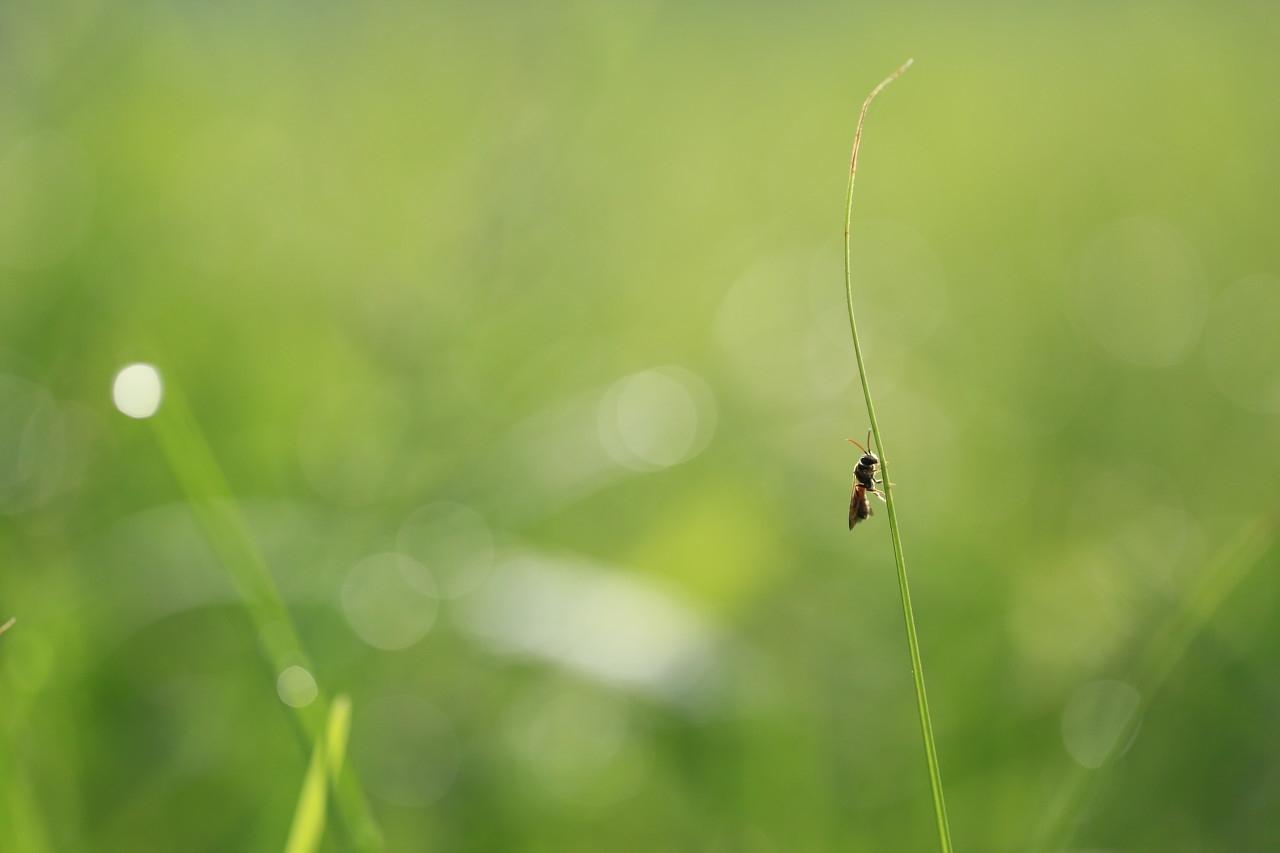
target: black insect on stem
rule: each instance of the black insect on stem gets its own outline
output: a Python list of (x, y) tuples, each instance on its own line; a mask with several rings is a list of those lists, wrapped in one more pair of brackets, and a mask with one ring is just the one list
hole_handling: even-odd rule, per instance
[(853, 471), (853, 484), (850, 501), (848, 522), (850, 531), (859, 522), (873, 515), (867, 496), (868, 492), (884, 500), (884, 494), (876, 487), (881, 481), (876, 475), (879, 458), (870, 449), (870, 433), (868, 433), (867, 444), (863, 445), (851, 438), (847, 440), (863, 452)]

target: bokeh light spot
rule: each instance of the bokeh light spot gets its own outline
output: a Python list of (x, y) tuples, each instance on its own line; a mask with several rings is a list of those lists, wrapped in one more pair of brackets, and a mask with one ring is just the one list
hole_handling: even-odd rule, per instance
[(840, 260), (833, 252), (830, 256), (805, 252), (791, 252), (765, 258), (747, 270), (724, 294), (713, 321), (713, 335), (731, 370), (745, 390), (770, 402), (813, 406), (817, 397), (824, 401), (846, 388), (852, 379), (846, 365), (848, 338), (847, 320), (836, 310), (815, 311), (818, 292), (830, 297), (830, 284), (840, 281)]
[(385, 650), (404, 649), (418, 642), (431, 629), (437, 616), (438, 604), (434, 579), (427, 568), (404, 554), (384, 553), (366, 558), (353, 567), (343, 585), (340, 596), (343, 613), (353, 630), (369, 645)]
[(1277, 324), (1280, 319), (1280, 279), (1270, 276), (1254, 276), (1238, 282), (1219, 294), (1213, 306), (1206, 335), (1206, 353), (1211, 376), (1217, 388), (1235, 404), (1247, 410), (1280, 415), (1280, 336), (1277, 332)]
[(1137, 690), (1127, 683), (1111, 680), (1101, 680), (1084, 685), (1073, 694), (1062, 713), (1062, 735), (1065, 748), (1071, 757), (1083, 767), (1091, 769), (1099, 768), (1115, 755), (1122, 753), (1129, 745), (1119, 741), (1139, 706), (1141, 697)]
[(308, 670), (300, 666), (295, 665), (288, 667), (281, 672), (277, 680), (277, 691), (281, 701), (292, 707), (301, 708), (309, 705), (318, 697), (318, 687), (314, 677)]
[(1040, 569), (1026, 573), (1017, 586), (1009, 615), (1013, 638), (1020, 654), (1042, 677), (1049, 672), (1083, 670), (1099, 665), (1126, 636), (1128, 621), (1125, 616), (1126, 573), (1116, 566), (1113, 555), (1101, 549), (1087, 549), (1066, 555), (1055, 564), (1040, 561)]
[(353, 741), (364, 779), (372, 792), (385, 801), (405, 807), (420, 806), (439, 799), (453, 784), (461, 758), (458, 739), (450, 722), (434, 704), (427, 700), (413, 695), (393, 695), (374, 699), (355, 715), (356, 732)]
[[(422, 590), (433, 594), (436, 582), (443, 597), (456, 598), (472, 592), (485, 581), (492, 569), (494, 558), (493, 536), (483, 517), (473, 509), (457, 503), (439, 502), (422, 506), (412, 513), (401, 527), (398, 537), (399, 550), (427, 567), (433, 580), (431, 590)], [(411, 581), (419, 575), (410, 575)]]
[(113, 402), (120, 412), (132, 418), (143, 419), (153, 416), (159, 408), (163, 394), (162, 380), (158, 371), (153, 365), (142, 363), (135, 363), (127, 366), (118, 372), (114, 381), (112, 391)]
[(584, 561), (529, 555), (505, 560), (480, 593), (468, 600), (465, 619), (467, 628), (501, 651), (540, 657), (600, 681), (635, 688), (674, 701), (695, 700), (717, 652), (712, 632), (699, 615), (656, 583), (637, 574), (608, 570)]
[(601, 441), (615, 461), (626, 467), (638, 470), (652, 470), (672, 466), (688, 460), (702, 451), (710, 440), (715, 426), (715, 403), (710, 391), (702, 380), (683, 368), (666, 367), (636, 373), (617, 382), (607, 391), (601, 402), (599, 420)]
[[(856, 377), (849, 367), (849, 324), (842, 306), (842, 257), (837, 250), (785, 252), (758, 260), (725, 292), (713, 321), (713, 336), (742, 388), (768, 402), (801, 408), (826, 408), (830, 400), (845, 392)], [(903, 224), (873, 220), (860, 223), (853, 235), (853, 272), (859, 309), (876, 319), (860, 332), (878, 355), (877, 387), (889, 389), (895, 380), (894, 369), (909, 349), (926, 341), (940, 328), (948, 313), (946, 275), (935, 251), (916, 230)]]
[(624, 702), (606, 693), (584, 686), (552, 682), (543, 689), (534, 691), (512, 707), (506, 721), (504, 742), (541, 793), (565, 807), (588, 813), (600, 811), (634, 794), (651, 770), (647, 752), (638, 745)]
[[(948, 292), (944, 268), (932, 246), (918, 231), (904, 223), (871, 220), (858, 223), (851, 235), (851, 269), (859, 313), (876, 319), (859, 330), (869, 346), (878, 351), (888, 342), (903, 347), (914, 346), (928, 339), (942, 324), (948, 313)], [(841, 280), (833, 276), (820, 291), (822, 297), (814, 303), (814, 311), (830, 310), (830, 285)], [(840, 311), (834, 311), (840, 319), (841, 333), (848, 333), (847, 324)], [(840, 363), (843, 368), (848, 358), (847, 348)], [(847, 344), (847, 334), (841, 334), (841, 343)]]
[(74, 438), (66, 416), (52, 396), (42, 387), (17, 377), (0, 374), (0, 514), (16, 514), (45, 503), (77, 477)]

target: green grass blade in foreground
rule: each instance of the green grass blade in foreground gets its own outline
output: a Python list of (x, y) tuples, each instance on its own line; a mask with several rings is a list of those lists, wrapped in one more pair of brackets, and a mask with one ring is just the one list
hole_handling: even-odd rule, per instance
[(1275, 512), (1270, 512), (1248, 524), (1211, 562), (1197, 584), (1180, 601), (1182, 605), (1169, 614), (1159, 626), (1146, 634), (1147, 640), (1138, 653), (1131, 677), (1133, 685), (1139, 692), (1139, 702), (1116, 732), (1098, 767), (1091, 769), (1075, 764), (1062, 783), (1041, 825), (1031, 849), (1040, 852), (1064, 850), (1071, 844), (1080, 815), (1095, 796), (1108, 770), (1133, 741), (1143, 718), (1162, 686), (1199, 633), (1203, 630), (1230, 595), (1274, 548), (1280, 519)]
[(851, 154), (847, 193), (844, 238), (845, 261), (844, 268), (849, 323), (857, 367), (875, 447), (880, 456), (888, 523), (898, 578), (915, 691), (940, 847), (943, 853), (950, 853), (952, 846), (939, 765), (927, 700), (923, 671), (903, 552), (900, 529), (892, 493), (891, 477), (881, 432), (876, 416), (854, 311), (851, 265), (851, 233), (853, 191), (863, 126), (869, 107), (876, 97), (913, 63), (909, 60), (872, 90), (864, 102), (858, 118)]
[(324, 736), (316, 742), (300, 794), (289, 836), (285, 846), (285, 853), (312, 853), (319, 848), (325, 825), (326, 802), (330, 781), (338, 778), (343, 763), (350, 724), (350, 700), (345, 694), (337, 696), (331, 704)]
[[(276, 675), (296, 663), (311, 669), (291, 619), (262, 556), (231, 496), (225, 477), (179, 388), (170, 386), (159, 412), (149, 420), (167, 463), (185, 495), (200, 526), (240, 596), (255, 629), (264, 656)], [(382, 851), (382, 837), (361, 787), (350, 767), (336, 778), (334, 801), (351, 847), (359, 851)], [(293, 719), (298, 723), (306, 748), (313, 748), (323, 738), (330, 706), (323, 693), (307, 707), (294, 709)]]

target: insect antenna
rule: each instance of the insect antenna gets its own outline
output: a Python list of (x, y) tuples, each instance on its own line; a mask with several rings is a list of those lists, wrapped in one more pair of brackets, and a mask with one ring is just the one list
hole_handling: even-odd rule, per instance
[(860, 449), (864, 454), (868, 452), (867, 448), (865, 447), (854, 439), (848, 437), (847, 441)]

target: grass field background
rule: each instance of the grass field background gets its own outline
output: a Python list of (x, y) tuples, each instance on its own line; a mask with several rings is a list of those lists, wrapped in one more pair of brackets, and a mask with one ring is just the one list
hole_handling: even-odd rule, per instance
[[(954, 839), (959, 850), (1255, 851), (1272, 845), (1280, 779), (1276, 527), (1280, 474), (1279, 19), (1262, 4), (891, 4), (30, 2), (0, 8), (0, 621), (18, 619), (0, 638), (0, 849), (11, 851), (282, 850), (327, 701), (351, 696), (348, 764), (391, 851), (913, 851), (936, 843), (884, 514), (846, 531), (849, 476), (866, 423), (844, 316), (840, 253), (844, 180), (856, 109), (869, 88), (909, 56), (917, 65), (876, 103), (864, 140), (854, 212), (854, 299), (894, 478)], [(158, 368), (166, 394), (155, 420), (128, 419), (112, 405), (112, 378), (134, 361)], [(331, 811), (321, 849), (346, 850), (351, 830)]]

